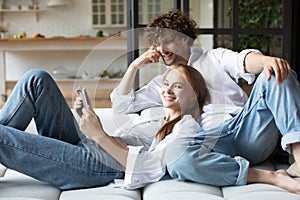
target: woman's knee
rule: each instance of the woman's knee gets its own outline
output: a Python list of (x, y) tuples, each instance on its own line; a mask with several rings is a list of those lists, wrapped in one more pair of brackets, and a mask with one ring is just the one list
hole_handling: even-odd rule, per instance
[(24, 76), (20, 79), (20, 82), (24, 84), (30, 84), (31, 86), (34, 85), (36, 86), (42, 84), (49, 85), (55, 82), (48, 72), (44, 71), (45, 70), (36, 69), (32, 69), (28, 71), (27, 71)]

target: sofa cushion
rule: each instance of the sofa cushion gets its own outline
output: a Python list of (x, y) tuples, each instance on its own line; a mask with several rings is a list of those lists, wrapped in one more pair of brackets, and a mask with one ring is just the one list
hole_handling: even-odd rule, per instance
[[(143, 191), (143, 200), (161, 200), (170, 199), (174, 200), (185, 199), (208, 199), (217, 200), (221, 199), (232, 200), (241, 200), (239, 199), (248, 200), (279, 200), (286, 199), (293, 200), (299, 199), (299, 195), (293, 194), (286, 191), (278, 187), (272, 185), (266, 184), (251, 184), (243, 186), (217, 187), (195, 183), (189, 182), (182, 182), (175, 180), (169, 179), (167, 176), (165, 179), (155, 183), (150, 184), (145, 187)], [(264, 162), (254, 166), (252, 166), (258, 169), (274, 170), (279, 169), (286, 169), (288, 165), (279, 164), (275, 164), (269, 160)]]
[(171, 199), (173, 200), (192, 199), (219, 200), (222, 199), (222, 190), (218, 187), (206, 185), (190, 182), (186, 182), (178, 181), (174, 179), (165, 179), (167, 180), (162, 180), (158, 182), (150, 184), (145, 187), (143, 191), (143, 200), (162, 200)]
[(49, 184), (43, 182), (37, 181), (37, 180), (13, 170), (8, 169), (5, 174), (5, 176), (0, 179), (1, 180), (0, 187), (0, 199), (3, 198), (16, 198), (18, 199), (22, 198), (35, 199), (52, 200), (56, 200), (59, 198), (60, 194), (60, 190)]
[(247, 200), (284, 200), (282, 199), (289, 200), (299, 200), (300, 196), (296, 194), (290, 193), (287, 191), (278, 187), (272, 185), (266, 184), (247, 184), (249, 185), (241, 186), (224, 187), (222, 188), (223, 194), (225, 199), (230, 200), (242, 200), (240, 199)]
[(61, 193), (60, 200), (79, 200), (86, 199), (91, 200), (95, 199), (108, 200), (141, 200), (140, 190), (129, 190), (118, 188), (114, 188), (107, 186), (106, 187), (102, 187), (87, 189), (72, 190), (68, 191), (64, 191)]

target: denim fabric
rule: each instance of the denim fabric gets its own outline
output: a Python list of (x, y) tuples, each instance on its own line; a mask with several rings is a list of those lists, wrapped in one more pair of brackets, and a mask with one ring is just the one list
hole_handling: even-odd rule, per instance
[(184, 148), (185, 153), (178, 159), (168, 166), (168, 171), (173, 178), (177, 178), (181, 180), (191, 180), (197, 182), (221, 186), (232, 185), (242, 185), (246, 184), (249, 164), (256, 164), (263, 161), (269, 157), (276, 147), (281, 132), (282, 135), (282, 147), (289, 152), (291, 143), (300, 142), (300, 95), (299, 84), (293, 71), (289, 79), (278, 85), (273, 74), (268, 82), (263, 71), (257, 79), (250, 96), (242, 111), (235, 116), (216, 128), (198, 133), (194, 139), (189, 140), (184, 140), (176, 146)]
[[(79, 129), (70, 109), (61, 93), (53, 80), (47, 73), (40, 70), (29, 70), (17, 84), (8, 100), (5, 104), (0, 113), (0, 162), (7, 167), (28, 175), (42, 181), (50, 183), (63, 190), (92, 187), (106, 185), (114, 179), (124, 177), (124, 169), (119, 163), (104, 151), (97, 158), (93, 157), (80, 139), (86, 139)], [(39, 135), (30, 134), (24, 131), (33, 117), (35, 121)]]

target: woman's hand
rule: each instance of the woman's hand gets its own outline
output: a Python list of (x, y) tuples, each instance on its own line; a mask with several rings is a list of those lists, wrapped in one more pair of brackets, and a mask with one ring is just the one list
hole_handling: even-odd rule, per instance
[(80, 123), (80, 129), (87, 137), (96, 141), (101, 141), (101, 140), (106, 134), (103, 129), (102, 123), (90, 105), (89, 105), (87, 109), (83, 108), (82, 111), (83, 114), (82, 115)]
[(127, 163), (128, 151), (129, 151), (127, 147), (110, 136), (103, 129), (102, 123), (94, 111), (89, 105), (87, 109), (83, 108), (82, 111), (83, 114), (80, 123), (80, 129), (82, 132), (84, 134), (89, 138), (93, 140), (107, 152), (125, 167)]
[[(80, 95), (80, 89), (78, 88), (74, 90), (76, 91), (75, 92), (77, 96), (76, 97), (74, 102), (73, 103), (73, 107), (76, 112), (79, 116), (81, 118), (83, 114), (82, 112), (83, 106), (83, 100)], [(88, 92), (85, 92), (87, 100), (87, 101), (89, 104), (90, 106), (90, 102), (91, 102), (89, 97), (87, 93)], [(85, 88), (82, 89), (85, 91)]]

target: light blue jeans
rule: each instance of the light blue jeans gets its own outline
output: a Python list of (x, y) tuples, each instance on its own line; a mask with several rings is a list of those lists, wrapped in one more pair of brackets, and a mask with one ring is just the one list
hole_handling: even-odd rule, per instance
[[(104, 151), (96, 159), (80, 141), (84, 136), (80, 131), (71, 111), (61, 93), (52, 78), (45, 72), (38, 70), (31, 70), (25, 74), (15, 87), (11, 95), (6, 103), (0, 113), (0, 163), (7, 167), (28, 175), (42, 181), (50, 183), (63, 190), (101, 186), (107, 184), (116, 178), (123, 178), (124, 174), (124, 169), (119, 163)], [(34, 117), (39, 135), (29, 134), (24, 131)]]
[(220, 186), (235, 185), (242, 185), (246, 184), (249, 165), (261, 162), (268, 158), (272, 154), (277, 144), (281, 132), (282, 135), (281, 144), (284, 150), (290, 152), (290, 144), (300, 142), (300, 91), (296, 75), (293, 71), (290, 78), (279, 85), (276, 83), (274, 74), (268, 82), (263, 71), (258, 78), (254, 86), (248, 101), (241, 112), (220, 126), (216, 128), (198, 133), (196, 138), (182, 140), (177, 144), (175, 148), (182, 148), (183, 155), (175, 161), (168, 165), (168, 171), (172, 177), (181, 180), (189, 180), (201, 183)]

